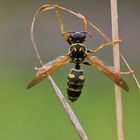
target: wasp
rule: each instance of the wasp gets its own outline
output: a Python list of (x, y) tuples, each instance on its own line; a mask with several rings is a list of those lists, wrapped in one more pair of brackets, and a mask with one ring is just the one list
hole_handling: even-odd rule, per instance
[(56, 14), (60, 23), (62, 31), (62, 35), (64, 39), (68, 42), (69, 46), (70, 46), (68, 51), (69, 52), (64, 55), (59, 57), (52, 61), (47, 63), (40, 68), (38, 68), (38, 71), (36, 77), (29, 83), (27, 87), (28, 89), (32, 87), (51, 74), (59, 68), (69, 63), (73, 63), (75, 65), (74, 66), (70, 71), (68, 75), (67, 88), (68, 99), (73, 102), (77, 100), (81, 93), (83, 88), (85, 79), (83, 70), (82, 65), (82, 64), (91, 66), (91, 67), (95, 68), (99, 71), (105, 75), (110, 79), (116, 84), (123, 89), (128, 92), (129, 90), (129, 88), (125, 81), (121, 78), (120, 74), (111, 68), (104, 65), (104, 63), (92, 54), (96, 53), (97, 52), (103, 48), (107, 46), (115, 44), (120, 42), (119, 40), (117, 41), (113, 41), (106, 44), (102, 44), (102, 45), (93, 50), (87, 49), (87, 48), (84, 43), (86, 41), (86, 37), (88, 36), (91, 37), (91, 35), (90, 33), (86, 31), (76, 32), (64, 32), (63, 25), (57, 10), (56, 9)]

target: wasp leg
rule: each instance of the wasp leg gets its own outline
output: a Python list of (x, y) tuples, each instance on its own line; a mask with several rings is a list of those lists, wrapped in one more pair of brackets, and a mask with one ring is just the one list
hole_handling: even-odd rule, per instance
[(105, 47), (108, 47), (106, 46), (117, 44), (121, 42), (121, 40), (114, 40), (116, 41), (112, 41), (106, 44), (103, 44), (98, 47), (94, 50), (87, 50), (88, 53), (95, 53), (99, 51)]
[(82, 17), (83, 23), (83, 31), (86, 32), (87, 32), (87, 21), (85, 17), (79, 13), (80, 14), (78, 14), (81, 19)]
[(121, 75), (127, 75), (135, 73), (133, 72), (135, 71), (131, 70), (127, 72), (120, 72)]
[(43, 68), (41, 67), (35, 67), (35, 69), (34, 67), (35, 71), (37, 71)]
[(60, 7), (56, 6), (55, 5), (56, 15), (56, 16), (60, 25), (61, 31), (62, 36), (64, 32), (64, 25), (61, 18), (59, 14), (58, 8)]
[[(55, 8), (56, 16), (60, 25), (61, 31), (61, 33), (65, 40), (67, 40), (65, 38), (65, 34), (63, 33), (65, 33), (64, 29), (64, 25), (61, 18), (59, 13), (59, 9), (64, 9), (62, 8), (57, 5), (55, 5)], [(86, 32), (87, 32), (87, 21), (85, 17), (79, 13), (77, 14), (71, 11), (67, 10), (65, 10), (75, 15), (79, 15), (77, 16), (82, 19), (83, 25), (83, 31)], [(90, 34), (89, 36), (91, 36)]]

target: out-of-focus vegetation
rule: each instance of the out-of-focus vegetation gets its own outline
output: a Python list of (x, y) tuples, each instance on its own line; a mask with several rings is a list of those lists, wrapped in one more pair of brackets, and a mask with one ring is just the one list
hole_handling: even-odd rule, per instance
[[(1, 71), (0, 82), (0, 138), (2, 140), (57, 140), (74, 140), (79, 139), (72, 125), (68, 119), (67, 116), (47, 80), (44, 80), (35, 87), (29, 90), (26, 89), (26, 86), (35, 75), (34, 68), (38, 63), (33, 51), (30, 40), (30, 30), (31, 22), (34, 13), (38, 7), (47, 2), (50, 3), (56, 3), (80, 13), (84, 14), (90, 20), (111, 38), (110, 13), (110, 2), (92, 0), (73, 1), (75, 0), (67, 1), (44, 1), (34, 0), (27, 1), (15, 0), (11, 1), (5, 0), (0, 0), (0, 66)], [(88, 66), (84, 66), (84, 70), (86, 79), (84, 88), (80, 97), (77, 102), (70, 104), (90, 139), (103, 140), (117, 140), (115, 113), (114, 92), (113, 83), (101, 74)], [(119, 9), (119, 19), (120, 39), (122, 39), (121, 50), (126, 57), (131, 66), (133, 67), (139, 80), (140, 80), (139, 51), (140, 53), (139, 40), (140, 32), (139, 1), (129, 1), (125, 0), (118, 3)], [(48, 14), (44, 14), (39, 17), (36, 24), (35, 35), (38, 47), (43, 60), (46, 62), (53, 59), (58, 56), (67, 53), (68, 45), (61, 37), (59, 27), (53, 12), (48, 12)], [(140, 113), (139, 109), (140, 105), (140, 95), (134, 82), (131, 76), (123, 76), (130, 88), (130, 92), (128, 93), (122, 91), (124, 126), (124, 132), (125, 140), (140, 140)], [(67, 75), (70, 69), (73, 65), (71, 64), (64, 67), (52, 75), (58, 85), (67, 99), (66, 89)], [(62, 12), (62, 15), (65, 25), (67, 31), (80, 31), (81, 27), (78, 19), (66, 13)], [(112, 65), (112, 48), (108, 47), (97, 54), (107, 65)], [(86, 46), (90, 48), (94, 48), (104, 42), (99, 37), (99, 36), (89, 29), (93, 34), (93, 38), (87, 39)], [(122, 68), (124, 72), (127, 69), (122, 61)]]

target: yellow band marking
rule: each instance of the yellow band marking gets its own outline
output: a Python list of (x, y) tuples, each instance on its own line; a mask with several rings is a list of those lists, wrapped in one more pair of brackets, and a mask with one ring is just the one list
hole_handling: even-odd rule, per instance
[(77, 99), (79, 97), (74, 97), (68, 96), (69, 99)]
[(67, 76), (71, 79), (75, 78), (75, 75), (74, 74), (70, 74)]
[(72, 46), (70, 47), (77, 45), (84, 46), (84, 44), (82, 43), (74, 43), (70, 45)]
[(80, 75), (79, 78), (80, 80), (84, 80), (86, 78), (82, 75)]

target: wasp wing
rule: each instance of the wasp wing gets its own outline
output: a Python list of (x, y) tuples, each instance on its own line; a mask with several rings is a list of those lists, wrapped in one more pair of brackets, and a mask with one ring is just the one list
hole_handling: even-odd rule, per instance
[(124, 89), (124, 90), (129, 91), (129, 88), (125, 81), (122, 79), (121, 78), (119, 74), (119, 73), (116, 72), (112, 69), (104, 65), (103, 62), (102, 62), (95, 57), (90, 55), (87, 55), (86, 58), (90, 63), (92, 67), (94, 67), (98, 70), (104, 74), (108, 77), (119, 86)]
[(37, 73), (36, 77), (27, 85), (27, 89), (28, 89), (40, 82), (40, 81), (44, 79), (50, 74), (62, 66), (70, 62), (70, 58), (69, 55), (64, 55), (66, 56), (61, 56), (56, 59), (52, 61), (47, 63), (40, 68), (39, 67), (39, 71)]

